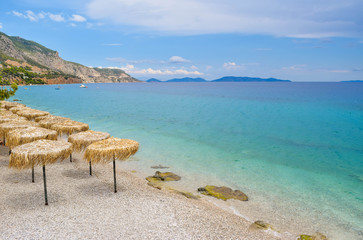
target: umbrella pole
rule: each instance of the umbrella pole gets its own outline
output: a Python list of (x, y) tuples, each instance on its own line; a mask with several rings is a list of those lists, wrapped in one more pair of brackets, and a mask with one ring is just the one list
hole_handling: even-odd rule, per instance
[(117, 192), (116, 181), (116, 169), (115, 158), (114, 156), (113, 162), (113, 166), (114, 180), (114, 192), (116, 193)]
[(46, 178), (45, 165), (43, 165), (43, 173), (44, 187), (45, 201), (45, 205), (48, 205), (47, 193), (46, 182)]
[(72, 162), (72, 154), (70, 154), (70, 162)]
[(34, 166), (32, 166), (32, 181), (34, 184)]
[(89, 161), (89, 171), (91, 172), (89, 172), (92, 177), (92, 168), (91, 161)]

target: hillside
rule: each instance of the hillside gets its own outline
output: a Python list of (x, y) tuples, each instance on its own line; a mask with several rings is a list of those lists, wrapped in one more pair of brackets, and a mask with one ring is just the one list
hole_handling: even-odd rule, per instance
[(77, 63), (71, 62), (64, 60), (59, 56), (58, 52), (47, 48), (35, 42), (24, 39), (20, 37), (9, 36), (1, 32), (0, 33), (0, 60), (3, 69), (11, 67), (23, 68), (19, 70), (22, 74), (17, 72), (16, 75), (12, 75), (10, 79), (7, 79), (2, 73), (4, 80), (16, 80), (25, 82), (24, 75), (33, 75), (23, 71), (25, 70), (34, 74), (36, 74), (32, 77), (45, 83), (88, 83), (111, 82), (139, 82), (139, 80), (133, 78), (120, 69), (94, 68), (90, 68)]

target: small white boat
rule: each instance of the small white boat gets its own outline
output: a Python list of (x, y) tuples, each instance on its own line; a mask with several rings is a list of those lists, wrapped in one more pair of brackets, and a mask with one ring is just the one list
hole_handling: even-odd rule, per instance
[(82, 84), (81, 83), (80, 88), (87, 88), (87, 86), (86, 86)]

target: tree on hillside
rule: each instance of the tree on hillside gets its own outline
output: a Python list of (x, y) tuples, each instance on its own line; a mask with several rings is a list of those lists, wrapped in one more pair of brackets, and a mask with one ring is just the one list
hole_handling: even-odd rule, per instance
[(0, 100), (5, 100), (11, 97), (12, 96), (14, 96), (16, 91), (17, 91), (18, 87), (16, 83), (15, 82), (11, 84), (10, 88), (6, 87), (4, 89), (3, 81), (2, 83), (2, 78), (0, 75), (0, 82), (1, 86), (0, 93)]

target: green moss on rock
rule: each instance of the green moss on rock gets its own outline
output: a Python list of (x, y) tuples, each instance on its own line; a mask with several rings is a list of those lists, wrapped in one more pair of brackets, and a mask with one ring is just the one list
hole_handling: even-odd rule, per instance
[(213, 197), (227, 201), (225, 200), (230, 199), (234, 199), (242, 201), (248, 201), (248, 196), (241, 191), (239, 190), (233, 190), (230, 188), (224, 186), (220, 187), (215, 186), (211, 185), (207, 185), (207, 186), (203, 188), (199, 188), (198, 191), (205, 195), (213, 196)]

